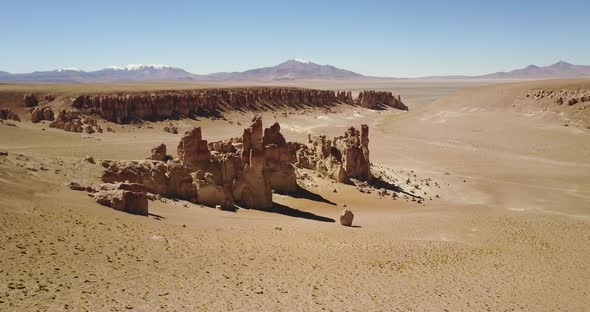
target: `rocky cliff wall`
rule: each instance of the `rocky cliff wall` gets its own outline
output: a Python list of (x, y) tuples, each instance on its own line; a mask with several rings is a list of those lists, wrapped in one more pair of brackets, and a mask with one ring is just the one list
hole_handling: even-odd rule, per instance
[(391, 92), (369, 91), (362, 91), (355, 100), (350, 91), (338, 91), (307, 89), (281, 88), (254, 88), (252, 89), (212, 89), (175, 91), (146, 94), (82, 95), (75, 98), (72, 102), (72, 106), (91, 114), (97, 114), (107, 120), (118, 123), (128, 123), (138, 120), (163, 120), (171, 118), (196, 116), (209, 116), (230, 110), (253, 111), (278, 109), (283, 108), (327, 107), (342, 103), (376, 109), (391, 107), (407, 110), (407, 106), (402, 103), (400, 98), (393, 96)]

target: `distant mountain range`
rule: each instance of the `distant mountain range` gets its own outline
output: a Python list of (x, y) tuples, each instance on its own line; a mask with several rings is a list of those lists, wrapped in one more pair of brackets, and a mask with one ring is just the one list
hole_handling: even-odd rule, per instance
[(351, 71), (340, 69), (330, 65), (320, 65), (308, 61), (297, 59), (292, 59), (272, 67), (267, 67), (249, 70), (243, 72), (221, 73), (215, 73), (206, 76), (209, 78), (223, 80), (288, 80), (311, 79), (340, 79), (359, 78), (365, 76)]
[(560, 61), (554, 64), (542, 67), (534, 65), (530, 65), (524, 68), (506, 72), (499, 72), (477, 76), (463, 76), (459, 75), (453, 76), (435, 76), (423, 77), (421, 78), (438, 79), (547, 79), (570, 78), (579, 78), (590, 77), (590, 66), (582, 65), (576, 65), (561, 61)]
[[(16, 74), (0, 71), (0, 82), (61, 83), (123, 82), (146, 81), (283, 81), (313, 79), (372, 79), (378, 77), (370, 77), (329, 65), (322, 65), (299, 59), (292, 59), (275, 66), (254, 69), (241, 72), (222, 72), (204, 75), (192, 74), (180, 68), (165, 65), (151, 64), (132, 64), (124, 67), (112, 66), (96, 71), (84, 71), (73, 68), (65, 68), (49, 71), (38, 71), (30, 73)], [(532, 65), (508, 72), (500, 72), (477, 76), (437, 76), (421, 77), (421, 79), (542, 79), (590, 77), (590, 66), (572, 64), (561, 61), (554, 64), (543, 67)], [(387, 77), (380, 77), (381, 80)]]
[(307, 79), (344, 79), (365, 77), (363, 75), (329, 65), (321, 65), (298, 59), (292, 59), (272, 67), (267, 67), (249, 70), (242, 72), (223, 72), (206, 75), (198, 75), (190, 73), (182, 69), (165, 65), (151, 64), (132, 64), (125, 67), (112, 66), (96, 71), (84, 71), (73, 68), (66, 68), (49, 71), (44, 71), (21, 74), (13, 74), (5, 72), (0, 72), (0, 81), (5, 82), (62, 82), (79, 83), (102, 82), (145, 81), (229, 81), (238, 80), (273, 81)]
[(66, 68), (49, 71), (38, 71), (30, 73), (18, 74), (12, 74), (4, 72), (0, 72), (0, 81), (7, 82), (32, 82), (69, 83), (104, 82), (143, 81), (191, 80), (198, 76), (190, 73), (182, 69), (164, 65), (150, 64), (132, 64), (124, 67), (111, 66), (100, 70), (87, 72), (73, 68)]

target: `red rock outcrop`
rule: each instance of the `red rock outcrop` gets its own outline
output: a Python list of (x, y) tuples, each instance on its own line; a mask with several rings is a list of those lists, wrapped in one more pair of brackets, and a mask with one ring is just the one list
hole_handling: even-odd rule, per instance
[(72, 102), (72, 106), (90, 114), (97, 114), (110, 121), (118, 123), (128, 123), (138, 120), (159, 120), (196, 115), (203, 116), (214, 115), (227, 110), (241, 110), (253, 111), (286, 107), (296, 108), (309, 107), (328, 107), (339, 103), (356, 104), (371, 108), (380, 108), (386, 106), (408, 110), (399, 97), (395, 98), (390, 92), (381, 92), (371, 91), (361, 92), (359, 98), (353, 99), (351, 91), (338, 91), (286, 88), (265, 88), (223, 89), (214, 89), (166, 91), (149, 94), (103, 95), (84, 95), (76, 97)]
[(316, 170), (341, 183), (349, 183), (351, 178), (357, 179), (363, 181), (370, 181), (372, 177), (370, 170), (370, 165), (368, 143), (369, 143), (368, 134), (369, 133), (368, 126), (362, 125), (360, 131), (352, 127), (347, 130), (344, 136), (334, 138), (333, 140), (328, 140), (326, 136), (310, 137), (306, 145), (296, 143), (292, 143), (291, 152), (296, 161), (296, 166)]
[(279, 123), (275, 123), (271, 127), (264, 130), (263, 143), (265, 150), (265, 166), (269, 172), (270, 183), (273, 190), (283, 193), (289, 193), (296, 192), (299, 188), (296, 179), (295, 169), (291, 163), (292, 158), (289, 150), (289, 146), (280, 131), (280, 127)]
[(122, 182), (127, 181), (144, 185), (149, 193), (159, 194), (171, 198), (184, 199), (193, 202), (197, 202), (197, 191), (193, 184), (193, 180), (191, 176), (192, 171), (190, 168), (174, 162), (166, 162), (144, 160), (146, 161), (104, 161), (102, 165), (106, 168), (102, 176), (103, 182), (109, 183)]
[(196, 127), (191, 130), (186, 132), (181, 139), (177, 149), (178, 156), (182, 165), (183, 165), (197, 169), (205, 168), (210, 160), (210, 154), (207, 141), (202, 139), (201, 127)]
[(361, 91), (355, 101), (355, 103), (363, 107), (371, 109), (376, 109), (380, 108), (384, 106), (396, 108), (402, 110), (408, 110), (408, 108), (401, 100), (401, 96), (395, 97), (392, 92), (380, 91)]
[(39, 102), (38, 101), (34, 94), (25, 94), (23, 98), (24, 104), (27, 107), (33, 107), (37, 106)]
[(19, 115), (14, 112), (8, 108), (0, 108), (0, 120), (8, 120), (21, 121)]
[(571, 106), (572, 106), (578, 103), (590, 102), (590, 90), (586, 89), (574, 90), (532, 90), (528, 91), (525, 95), (527, 98), (531, 98), (537, 101), (544, 99), (554, 99), (556, 103), (560, 105), (566, 103)]
[(368, 142), (369, 144), (368, 134), (369, 130), (367, 125), (362, 125), (360, 132), (353, 127), (349, 128), (346, 132), (344, 136), (335, 138), (333, 142), (333, 146), (339, 152), (341, 156), (340, 160), (345, 171), (347, 178), (354, 178), (363, 181), (370, 181), (371, 179), (369, 155)]
[(53, 121), (55, 119), (53, 110), (49, 107), (45, 106), (47, 107), (35, 107), (31, 112), (31, 121), (34, 123), (38, 123), (43, 120)]
[(590, 129), (590, 88), (583, 86), (576, 86), (576, 88), (550, 89), (534, 89), (525, 91), (522, 97), (513, 103), (513, 107), (518, 107), (517, 110), (529, 113), (557, 113), (566, 122), (565, 125), (572, 126), (580, 126)]
[(147, 159), (158, 161), (165, 161), (169, 158), (168, 157), (166, 154), (166, 146), (165, 144), (161, 144), (151, 149), (151, 156)]
[(96, 120), (92, 118), (86, 117), (80, 112), (76, 111), (71, 111), (61, 110), (53, 122), (49, 126), (53, 128), (64, 129), (62, 130), (73, 132), (79, 132), (94, 133), (95, 131), (102, 132), (102, 129), (98, 125)]
[(113, 184), (109, 183), (104, 183), (99, 186), (99, 190), (95, 193), (93, 195), (95, 199), (99, 204), (107, 206), (117, 210), (139, 215), (148, 216), (148, 205), (146, 188), (143, 185), (134, 183), (117, 183)]
[(234, 185), (233, 192), (236, 201), (247, 207), (255, 207), (265, 209), (272, 207), (272, 187), (270, 181), (270, 174), (268, 168), (266, 168), (265, 147), (263, 143), (262, 126), (262, 122), (261, 118), (255, 118), (252, 125), (243, 131), (241, 157), (243, 170), (240, 173), (239, 178)]
[(218, 205), (226, 209), (230, 209), (234, 207), (233, 196), (230, 190), (218, 185), (211, 173), (205, 173), (203, 169), (191, 174), (191, 175), (198, 194), (198, 199), (199, 203), (213, 207)]
[(200, 127), (185, 132), (178, 146), (179, 160), (170, 161), (163, 144), (152, 149), (152, 160), (138, 161), (104, 161), (103, 166), (107, 169), (103, 172), (102, 181), (110, 183), (127, 181), (144, 185), (149, 192), (172, 198), (177, 198), (212, 206), (233, 207), (234, 202), (246, 208), (267, 209), (272, 207), (272, 190), (287, 193), (297, 192), (300, 188), (297, 183), (294, 162), (299, 166), (319, 171), (340, 182), (349, 182), (352, 178), (368, 182), (371, 178), (368, 145), (368, 127), (363, 125), (360, 131), (353, 128), (348, 129), (344, 136), (338, 137), (331, 141), (324, 136), (309, 139), (308, 144), (288, 143), (280, 132), (280, 126), (277, 122), (263, 131), (261, 118), (255, 118), (251, 126), (243, 131), (242, 137), (209, 143), (203, 139)]

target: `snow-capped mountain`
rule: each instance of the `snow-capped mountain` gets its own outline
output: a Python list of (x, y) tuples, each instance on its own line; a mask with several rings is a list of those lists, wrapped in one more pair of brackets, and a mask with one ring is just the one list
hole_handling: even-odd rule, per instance
[(104, 82), (143, 81), (168, 81), (191, 80), (199, 77), (182, 69), (166, 65), (154, 64), (131, 64), (126, 66), (112, 66), (96, 71), (85, 71), (74, 68), (62, 68), (50, 71), (39, 71), (31, 73), (20, 74), (0, 73), (0, 80), (7, 82), (56, 82), (79, 83)]
[(292, 59), (275, 66), (249, 70), (242, 72), (224, 72), (205, 75), (196, 75), (188, 72), (183, 69), (167, 65), (157, 64), (131, 64), (124, 66), (111, 66), (95, 71), (85, 71), (74, 68), (62, 68), (50, 71), (44, 71), (22, 74), (12, 74), (0, 71), (0, 81), (9, 82), (55, 82), (60, 83), (65, 82), (74, 83), (109, 82), (138, 81), (206, 81), (239, 80), (267, 81), (278, 80), (313, 79), (343, 79), (365, 77), (359, 74), (346, 70), (340, 69), (330, 65), (321, 65), (301, 59)]
[[(350, 71), (342, 69), (329, 65), (321, 65), (302, 59), (291, 59), (275, 66), (253, 69), (240, 72), (221, 72), (204, 75), (198, 75), (190, 73), (181, 68), (159, 64), (131, 64), (124, 66), (111, 66), (95, 71), (85, 71), (70, 67), (66, 67), (50, 71), (39, 71), (22, 74), (16, 74), (0, 71), (0, 82), (31, 82), (64, 83), (122, 82), (145, 81), (275, 81), (313, 79), (352, 79), (373, 78)], [(551, 65), (542, 67), (532, 65), (508, 72), (501, 72), (479, 76), (434, 76), (421, 78), (442, 79), (546, 79), (590, 77), (590, 66), (572, 64), (561, 61)]]
[(172, 68), (171, 66), (159, 64), (130, 64), (128, 65), (123, 67), (114, 65), (106, 67), (105, 69), (122, 70), (130, 71), (145, 70), (159, 70)]
[(91, 74), (93, 80), (116, 81), (165, 81), (190, 80), (199, 77), (180, 68), (158, 64), (130, 64), (122, 67), (118, 66), (110, 66), (104, 69), (88, 73)]
[(61, 72), (71, 71), (76, 72), (82, 72), (82, 71), (76, 68), (70, 67), (66, 68), (61, 68), (54, 71)]

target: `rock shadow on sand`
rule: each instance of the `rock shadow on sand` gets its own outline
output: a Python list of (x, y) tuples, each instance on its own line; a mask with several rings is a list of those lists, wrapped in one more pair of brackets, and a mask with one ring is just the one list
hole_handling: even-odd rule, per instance
[(300, 210), (281, 204), (274, 202), (273, 203), (272, 207), (267, 209), (249, 208), (241, 208), (243, 209), (256, 210), (265, 212), (281, 214), (287, 216), (317, 221), (324, 222), (334, 223), (335, 221), (334, 219), (318, 215), (313, 213)]
[(310, 191), (300, 186), (299, 186), (297, 191), (295, 192), (290, 193), (286, 194), (282, 194), (295, 198), (300, 199), (306, 199), (314, 201), (328, 204), (333, 205), (337, 205), (337, 204), (325, 198), (319, 194)]
[(417, 198), (423, 200), (424, 198), (415, 194), (406, 191), (399, 186), (386, 181), (378, 177), (373, 177), (370, 183), (371, 186), (380, 189), (382, 188), (391, 191), (393, 191), (397, 193), (401, 193), (411, 197)]
[(150, 217), (153, 217), (154, 219), (159, 221), (163, 219), (166, 219), (166, 217), (156, 214), (152, 213), (148, 213), (149, 218)]

